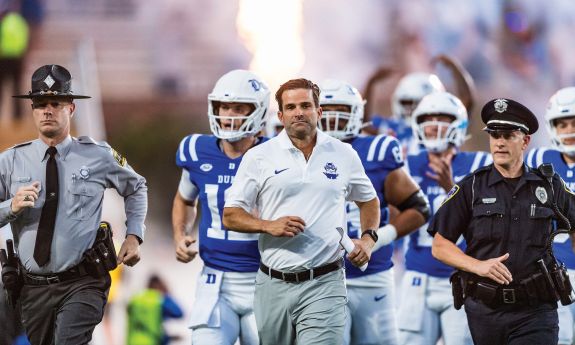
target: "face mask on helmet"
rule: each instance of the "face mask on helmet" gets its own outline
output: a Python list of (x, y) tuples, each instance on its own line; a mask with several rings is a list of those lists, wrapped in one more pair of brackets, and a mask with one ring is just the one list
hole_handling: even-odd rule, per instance
[(445, 151), (451, 145), (458, 147), (462, 145), (465, 140), (468, 123), (468, 117), (466, 109), (460, 100), (453, 95), (447, 92), (436, 92), (424, 97), (414, 111), (411, 120), (412, 129), (419, 143), (423, 145), (428, 151), (436, 153)]
[(358, 136), (363, 124), (364, 106), (365, 102), (356, 88), (344, 82), (330, 79), (323, 82), (320, 86), (321, 91), (320, 96), (320, 105), (322, 108), (322, 117), (318, 123), (319, 128), (327, 134), (341, 140), (352, 138)]
[[(214, 87), (213, 91), (208, 96), (208, 116), (212, 133), (218, 138), (232, 142), (240, 140), (247, 137), (256, 135), (263, 128), (265, 115), (269, 105), (270, 92), (268, 87), (261, 79), (251, 72), (243, 70), (235, 70), (226, 74), (219, 79)], [(249, 113), (244, 115), (239, 115), (240, 111), (230, 111), (234, 114), (229, 114), (228, 109), (221, 108), (229, 106), (229, 103), (233, 103), (232, 108), (237, 104), (242, 104), (254, 110)]]
[(276, 114), (271, 114), (268, 118), (266, 122), (266, 136), (271, 138), (272, 137), (277, 136), (283, 129), (283, 125)]
[(412, 113), (423, 97), (434, 92), (444, 92), (445, 90), (444, 86), (436, 75), (427, 73), (410, 73), (402, 78), (395, 89), (392, 99), (392, 112), (394, 117), (408, 122)]
[(560, 151), (570, 156), (575, 156), (575, 129), (572, 121), (575, 116), (575, 87), (568, 87), (559, 90), (549, 100), (545, 114), (546, 126), (552, 140), (553, 145)]

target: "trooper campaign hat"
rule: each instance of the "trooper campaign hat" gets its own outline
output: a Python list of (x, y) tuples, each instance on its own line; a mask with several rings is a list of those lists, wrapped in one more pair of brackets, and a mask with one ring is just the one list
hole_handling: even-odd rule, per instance
[(520, 130), (527, 134), (534, 134), (538, 129), (539, 125), (536, 117), (528, 108), (516, 101), (510, 99), (501, 98), (497, 99), (494, 99), (486, 103), (482, 109), (481, 113), (481, 117), (486, 126), (483, 130), (488, 132), (492, 131), (513, 130)]
[(71, 87), (71, 82), (72, 78), (70, 72), (65, 68), (59, 65), (51, 64), (53, 65), (45, 65), (37, 69), (33, 74), (31, 80), (31, 90), (25, 95), (15, 95), (14, 98), (27, 98), (32, 99), (38, 97), (66, 97), (74, 99), (81, 99), (90, 98), (90, 96), (78, 95), (73, 94)]

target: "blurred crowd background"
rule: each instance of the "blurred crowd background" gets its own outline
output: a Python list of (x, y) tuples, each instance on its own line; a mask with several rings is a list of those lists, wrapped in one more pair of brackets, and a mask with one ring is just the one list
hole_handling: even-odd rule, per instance
[[(442, 53), (460, 61), (473, 78), (475, 85), (475, 106), (470, 112), (470, 138), (463, 149), (488, 150), (487, 137), (481, 131), (480, 108), (488, 99), (504, 97), (514, 99), (529, 107), (542, 119), (547, 100), (558, 88), (575, 85), (575, 0), (249, 0), (220, 1), (204, 0), (0, 0), (0, 38), (13, 37), (20, 43), (12, 54), (0, 54), (0, 150), (35, 137), (29, 105), (23, 100), (13, 101), (11, 95), (29, 91), (31, 73), (43, 64), (60, 64), (72, 71), (74, 92), (94, 96), (91, 100), (77, 103), (74, 133), (108, 141), (141, 174), (147, 178), (150, 194), (147, 235), (140, 264), (118, 273), (108, 317), (95, 333), (94, 344), (123, 344), (127, 302), (131, 295), (144, 288), (151, 274), (161, 275), (172, 295), (184, 309), (185, 318), (167, 323), (168, 332), (178, 337), (172, 344), (189, 344), (186, 317), (194, 297), (193, 283), (199, 267), (198, 262), (187, 265), (176, 262), (171, 235), (171, 208), (180, 173), (173, 162), (180, 138), (190, 133), (209, 133), (207, 114), (207, 96), (216, 80), (227, 71), (239, 68), (252, 70), (268, 82), (274, 92), (283, 81), (300, 76), (319, 82), (327, 78), (344, 79), (364, 91), (370, 79), (378, 81), (365, 97), (368, 101), (367, 121), (372, 114), (390, 114), (390, 96), (399, 78), (409, 72), (423, 71), (437, 73), (449, 89), (455, 87), (444, 67), (431, 61)], [(123, 227), (118, 199), (110, 195), (104, 215), (113, 222), (118, 238), (122, 237)], [(13, 32), (1, 22), (14, 13), (20, 13), (27, 25), (11, 24)], [(550, 143), (543, 129), (534, 138), (531, 145), (540, 146)]]

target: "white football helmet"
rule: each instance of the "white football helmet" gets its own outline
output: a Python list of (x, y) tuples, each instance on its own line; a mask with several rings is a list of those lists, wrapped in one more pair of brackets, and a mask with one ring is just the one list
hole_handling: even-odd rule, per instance
[(575, 134), (565, 134), (561, 135), (557, 134), (555, 123), (555, 120), (563, 118), (575, 117), (575, 87), (567, 87), (557, 91), (549, 100), (545, 114), (546, 126), (554, 145), (558, 150), (571, 156), (575, 154), (575, 145), (566, 145), (563, 143), (563, 139), (574, 138)]
[[(465, 141), (468, 124), (468, 116), (466, 108), (458, 98), (447, 92), (434, 92), (424, 97), (413, 112), (411, 120), (412, 129), (419, 143), (423, 144), (426, 149), (431, 152), (441, 152), (447, 149), (450, 143), (458, 148)], [(453, 118), (453, 122), (431, 121), (424, 121), (420, 118), (426, 115), (447, 115)], [(425, 134), (425, 129), (430, 126), (437, 126), (437, 135), (432, 138), (428, 138)]]
[[(230, 141), (237, 141), (246, 137), (255, 135), (263, 128), (265, 121), (265, 115), (269, 106), (270, 98), (270, 92), (268, 87), (261, 79), (251, 72), (244, 70), (234, 70), (227, 73), (220, 78), (215, 85), (213, 90), (208, 96), (208, 116), (212, 133), (218, 138)], [(221, 116), (217, 114), (219, 102), (247, 103), (253, 105), (254, 109), (248, 116)], [(223, 129), (220, 121), (223, 119), (232, 121), (231, 130)]]
[(266, 124), (266, 136), (270, 138), (274, 137), (280, 133), (283, 129), (283, 124), (279, 119), (277, 115), (278, 114), (270, 114), (267, 119)]
[(356, 88), (347, 83), (338, 80), (328, 79), (320, 84), (320, 106), (331, 105), (342, 105), (349, 106), (350, 112), (336, 111), (322, 111), (322, 117), (318, 124), (319, 128), (327, 134), (341, 140), (357, 137), (363, 125), (364, 107), (365, 102)]
[(423, 97), (434, 92), (440, 92), (445, 91), (445, 88), (440, 80), (435, 74), (423, 73), (418, 72), (408, 74), (401, 79), (396, 87), (392, 97), (392, 113), (395, 118), (408, 121), (412, 113)]

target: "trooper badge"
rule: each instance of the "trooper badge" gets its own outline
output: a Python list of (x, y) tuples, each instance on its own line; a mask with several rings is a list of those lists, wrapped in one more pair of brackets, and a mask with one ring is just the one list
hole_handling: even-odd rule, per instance
[(90, 169), (88, 167), (84, 166), (83, 165), (80, 169), (79, 174), (80, 174), (80, 178), (86, 180), (84, 179), (88, 179), (90, 175)]
[(535, 193), (536, 196), (539, 201), (543, 204), (545, 204), (546, 203), (548, 198), (546, 190), (542, 187), (540, 186), (536, 188)]

